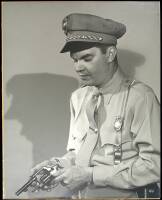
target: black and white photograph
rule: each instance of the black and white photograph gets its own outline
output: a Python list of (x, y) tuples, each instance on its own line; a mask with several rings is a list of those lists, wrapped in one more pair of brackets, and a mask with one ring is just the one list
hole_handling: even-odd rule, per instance
[(2, 1), (2, 8), (2, 120), (3, 128), (2, 132), (3, 190), (3, 199), (32, 199), (63, 198), (75, 199), (122, 198), (126, 199), (133, 198), (160, 198), (160, 159), (161, 155), (160, 142), (160, 29), (160, 1), (14, 1)]

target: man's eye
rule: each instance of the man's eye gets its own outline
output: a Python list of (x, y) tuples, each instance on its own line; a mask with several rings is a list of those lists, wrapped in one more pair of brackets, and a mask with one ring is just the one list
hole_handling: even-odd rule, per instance
[(77, 59), (73, 59), (74, 63), (78, 62), (77, 61)]
[(88, 62), (92, 60), (92, 56), (91, 56), (84, 58), (84, 61)]

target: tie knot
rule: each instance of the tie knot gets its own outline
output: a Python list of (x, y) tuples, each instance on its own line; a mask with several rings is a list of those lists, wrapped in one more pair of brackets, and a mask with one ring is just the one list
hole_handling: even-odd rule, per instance
[(92, 89), (92, 97), (96, 99), (98, 98), (101, 93), (97, 87), (93, 86)]
[(96, 96), (96, 94), (92, 96), (94, 98), (92, 99), (96, 99), (100, 96), (97, 94)]
[(90, 107), (91, 109), (92, 114), (94, 111), (95, 113), (96, 108), (98, 111), (99, 106), (101, 102), (101, 94), (102, 94), (97, 87), (93, 86), (90, 87), (90, 92), (89, 90), (90, 94), (89, 99), (87, 103), (88, 110)]

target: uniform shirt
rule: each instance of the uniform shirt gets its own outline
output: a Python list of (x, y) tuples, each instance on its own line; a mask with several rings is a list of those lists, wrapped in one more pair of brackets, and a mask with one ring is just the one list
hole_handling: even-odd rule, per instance
[[(121, 189), (131, 189), (151, 183), (160, 181), (160, 116), (159, 103), (152, 89), (143, 83), (137, 82), (131, 83), (122, 73), (119, 68), (112, 78), (104, 87), (99, 89), (102, 94), (102, 101), (99, 107), (97, 121), (99, 133), (99, 142), (91, 157), (91, 165), (93, 168), (93, 184), (97, 187), (104, 187), (109, 186)], [(87, 86), (78, 89), (72, 93), (70, 104), (71, 106), (71, 117), (69, 138), (67, 148), (69, 152), (73, 150), (72, 156), (67, 156), (71, 159), (75, 160), (75, 156), (78, 152), (86, 136), (89, 125), (85, 111), (86, 101), (89, 97), (92, 86)], [(125, 106), (124, 123), (122, 129), (122, 159), (120, 163), (116, 165), (114, 163), (114, 147), (117, 143), (116, 132), (114, 128), (114, 124), (116, 117), (122, 115), (124, 107)]]

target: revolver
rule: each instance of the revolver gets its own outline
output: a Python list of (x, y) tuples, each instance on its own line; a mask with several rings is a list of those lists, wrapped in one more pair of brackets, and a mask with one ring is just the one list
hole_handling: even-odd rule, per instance
[(17, 190), (15, 194), (18, 196), (23, 192), (27, 192), (30, 188), (31, 192), (38, 192), (40, 190), (44, 190), (49, 191), (53, 188), (57, 186), (60, 183), (56, 183), (53, 181), (55, 177), (54, 174), (57, 171), (62, 168), (58, 163), (52, 166), (43, 167), (37, 171), (32, 174), (27, 182), (18, 190)]

